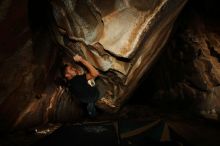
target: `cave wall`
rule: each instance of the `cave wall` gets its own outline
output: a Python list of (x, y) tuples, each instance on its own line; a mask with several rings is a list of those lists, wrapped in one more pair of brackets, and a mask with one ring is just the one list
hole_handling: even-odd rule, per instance
[[(220, 13), (215, 0), (209, 3), (206, 1), (189, 1), (180, 15), (175, 24), (175, 27), (171, 36), (165, 47), (164, 51), (159, 58), (158, 62), (155, 64), (147, 78), (144, 79), (143, 84), (148, 84), (148, 88), (152, 91), (146, 99), (140, 99), (151, 104), (155, 104), (158, 106), (164, 106), (167, 108), (173, 107), (174, 109), (189, 110), (188, 112), (200, 114), (206, 118), (218, 119), (218, 116), (220, 108), (219, 81), (220, 77), (219, 62), (219, 53), (220, 39), (219, 22), (218, 18)], [(144, 92), (142, 88), (140, 88), (140, 92)]]
[[(49, 121), (63, 122), (77, 120), (81, 115), (81, 109), (75, 101), (69, 98), (65, 90), (56, 85), (53, 81), (56, 77), (57, 66), (56, 65), (59, 61), (59, 55), (57, 46), (53, 42), (48, 25), (51, 18), (47, 17), (51, 15), (47, 9), (47, 3), (42, 0), (37, 2), (24, 0), (17, 2), (13, 0), (5, 0), (0, 3), (0, 20), (0, 43), (1, 47), (0, 68), (0, 121), (1, 129), (5, 129), (13, 127), (30, 127), (35, 125), (47, 123)], [(147, 90), (148, 97), (151, 101), (156, 102), (160, 104), (165, 102), (170, 101), (174, 104), (178, 102), (181, 103), (187, 101), (186, 104), (192, 103), (192, 107), (202, 113), (214, 115), (219, 111), (219, 96), (220, 92), (219, 85), (219, 29), (217, 20), (219, 12), (214, 0), (209, 3), (204, 0), (200, 2), (189, 1), (187, 6), (182, 13), (175, 24), (175, 28), (158, 61), (154, 63), (148, 78), (145, 83), (149, 88), (144, 88), (144, 94)], [(113, 10), (105, 9), (103, 17)], [(140, 7), (140, 6), (133, 1), (134, 6)], [(149, 98), (151, 94), (152, 98)]]
[(77, 119), (81, 113), (79, 108), (76, 103), (72, 101), (62, 88), (57, 87), (54, 82), (56, 71), (56, 64), (58, 57), (57, 48), (52, 41), (48, 27), (49, 21), (46, 1), (31, 1), (23, 0), (18, 2), (13, 0), (5, 0), (0, 3), (1, 18), (0, 23), (1, 38), (0, 41), (1, 50), (0, 65), (1, 74), (0, 72), (0, 122), (1, 130), (9, 131), (14, 128), (24, 128), (46, 123), (49, 121), (69, 121)]

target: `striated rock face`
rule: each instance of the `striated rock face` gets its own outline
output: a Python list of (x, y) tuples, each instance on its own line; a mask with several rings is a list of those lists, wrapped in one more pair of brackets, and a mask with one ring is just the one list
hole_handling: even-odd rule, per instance
[[(80, 118), (82, 111), (76, 99), (69, 96), (65, 89), (56, 82), (59, 77), (59, 59), (63, 62), (67, 61), (70, 55), (78, 53), (93, 64), (101, 72), (101, 76), (97, 83), (102, 90), (102, 97), (111, 99), (114, 104), (110, 105), (96, 104), (107, 112), (116, 112), (132, 93), (137, 86), (141, 78), (150, 68), (160, 53), (170, 34), (174, 21), (185, 4), (187, 0), (122, 0), (124, 1), (116, 0), (105, 1), (97, 0), (92, 1), (84, 0), (53, 0), (49, 2), (43, 0), (35, 1), (29, 1), (23, 0), (19, 4), (23, 11), (17, 10), (17, 2), (10, 0), (5, 0), (0, 3), (0, 11), (3, 11), (0, 16), (1, 42), (2, 49), (1, 54), (0, 67), (1, 71), (0, 76), (0, 96), (0, 123), (3, 128), (12, 127), (27, 127), (52, 121), (73, 121)], [(66, 53), (62, 56), (60, 52)]]

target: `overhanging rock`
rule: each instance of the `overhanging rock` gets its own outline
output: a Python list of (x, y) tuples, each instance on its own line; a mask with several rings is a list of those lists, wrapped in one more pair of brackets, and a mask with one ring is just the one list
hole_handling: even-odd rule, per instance
[(54, 0), (51, 2), (53, 9), (53, 14), (55, 19), (55, 23), (53, 26), (53, 31), (57, 41), (62, 47), (67, 52), (79, 53), (83, 56), (102, 72), (102, 74), (98, 82), (100, 88), (104, 89), (103, 94), (105, 98), (110, 98), (114, 103), (110, 106), (106, 106), (102, 104), (96, 104), (102, 108), (112, 112), (118, 110), (120, 106), (129, 96), (133, 91), (142, 77), (149, 69), (161, 51), (169, 36), (175, 19), (185, 4), (187, 0), (112, 0), (108, 1), (96, 0)]

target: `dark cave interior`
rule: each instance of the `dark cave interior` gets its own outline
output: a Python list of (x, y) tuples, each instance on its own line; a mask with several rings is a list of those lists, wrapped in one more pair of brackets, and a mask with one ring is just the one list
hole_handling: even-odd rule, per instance
[[(211, 32), (220, 35), (219, 19), (220, 11), (217, 0), (189, 0), (186, 4), (176, 20), (170, 36), (165, 45), (163, 50), (154, 62), (148, 73), (144, 74), (135, 90), (117, 113), (111, 114), (99, 111), (98, 116), (92, 119), (81, 115), (81, 110), (76, 106), (77, 113), (73, 113), (69, 106), (66, 105), (67, 99), (63, 102), (61, 107), (57, 107), (59, 114), (47, 115), (49, 118), (45, 123), (42, 111), (37, 111), (33, 119), (29, 120), (23, 125), (11, 128), (12, 123), (22, 109), (18, 108), (18, 113), (12, 111), (16, 111), (16, 102), (27, 104), (29, 99), (25, 98), (20, 98), (4, 100), (7, 94), (3, 93), (6, 86), (1, 85), (1, 100), (0, 117), (6, 117), (7, 113), (13, 113), (9, 118), (1, 119), (0, 126), (2, 130), (0, 141), (0, 145), (85, 145), (89, 143), (93, 145), (153, 145), (196, 146), (219, 145), (220, 143), (218, 136), (219, 132), (219, 124), (220, 102), (216, 91), (215, 109), (217, 113), (213, 116), (212, 112), (207, 115), (201, 114), (201, 111), (212, 110), (212, 102), (203, 99), (203, 94), (208, 95), (208, 89), (203, 88), (201, 81), (197, 78), (199, 70), (195, 67), (191, 67), (198, 56), (201, 56), (202, 48), (195, 49), (187, 41), (184, 36), (188, 29), (192, 29), (196, 27), (201, 28), (202, 33)], [(24, 14), (28, 19), (24, 21), (17, 23), (20, 27), (30, 27), (28, 31), (24, 31), (20, 37), (18, 32), (13, 38), (13, 31), (2, 31), (1, 35), (3, 47), (0, 62), (1, 73), (9, 68), (10, 64), (5, 61), (12, 54), (17, 51), (27, 38), (32, 40), (33, 54), (34, 59), (28, 60), (28, 57), (23, 59), (29, 61), (35, 65), (30, 65), (30, 71), (35, 71), (35, 82), (32, 88), (36, 93), (40, 92), (50, 83), (56, 79), (57, 68), (60, 58), (59, 47), (51, 36), (50, 24), (55, 21), (51, 16), (51, 7), (48, 1), (40, 0), (28, 0), (28, 7), (18, 14), (22, 19)], [(219, 52), (210, 44), (210, 54), (219, 60)], [(27, 0), (23, 0), (17, 9), (21, 9), (27, 4)], [(213, 81), (211, 84), (216, 90), (219, 85), (218, 81)], [(10, 23), (10, 21), (0, 22), (0, 27), (7, 28), (5, 23)], [(168, 127), (169, 137), (163, 136), (166, 126)], [(17, 36), (20, 39), (12, 45), (10, 40), (15, 40)], [(38, 100), (38, 94), (34, 95), (32, 100)], [(8, 76), (4, 73), (0, 77), (2, 79)], [(23, 89), (22, 91), (13, 94), (23, 94)], [(3, 105), (6, 103), (14, 103), (11, 105)], [(36, 65), (42, 67), (37, 69)], [(27, 88), (25, 85), (20, 88)], [(42, 101), (41, 105), (46, 106)], [(77, 118), (70, 118), (69, 115)], [(13, 6), (17, 3), (13, 1)], [(22, 30), (17, 28), (17, 32)], [(9, 73), (9, 77), (14, 75)], [(23, 83), (18, 79), (18, 83)], [(202, 98), (196, 97), (201, 95)], [(71, 105), (76, 105), (72, 102)]]

